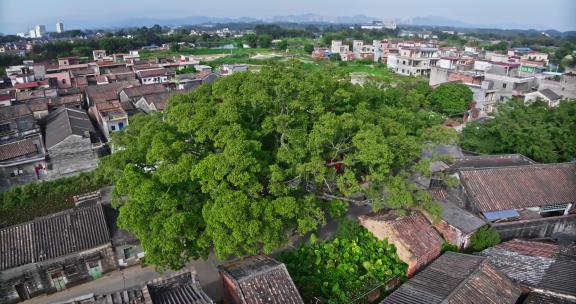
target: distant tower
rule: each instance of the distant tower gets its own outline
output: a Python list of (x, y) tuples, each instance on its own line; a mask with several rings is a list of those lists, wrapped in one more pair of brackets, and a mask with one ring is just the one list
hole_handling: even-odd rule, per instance
[(35, 30), (35, 37), (38, 38), (42, 38), (44, 35), (46, 31), (46, 29), (45, 25), (36, 25)]
[(32, 30), (29, 30), (29, 34), (30, 38), (36, 38), (36, 31), (34, 29), (30, 29)]
[(59, 22), (56, 23), (56, 32), (58, 33), (62, 33), (64, 31), (64, 27), (63, 23), (59, 21)]

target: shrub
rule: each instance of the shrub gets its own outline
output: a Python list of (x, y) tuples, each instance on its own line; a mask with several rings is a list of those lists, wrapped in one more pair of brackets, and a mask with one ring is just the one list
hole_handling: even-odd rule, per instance
[(471, 237), (471, 245), (469, 249), (474, 252), (477, 252), (496, 245), (501, 242), (500, 236), (495, 230), (488, 226), (484, 226), (475, 232)]

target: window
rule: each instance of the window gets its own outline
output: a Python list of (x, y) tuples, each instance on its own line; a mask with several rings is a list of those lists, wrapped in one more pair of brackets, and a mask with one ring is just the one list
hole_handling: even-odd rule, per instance
[(504, 82), (502, 85), (502, 88), (506, 88), (507, 86), (506, 82), (505, 84)]
[(62, 84), (66, 84), (66, 79), (62, 79)]
[(134, 257), (135, 255), (134, 248), (132, 247), (128, 247), (123, 250), (124, 255), (124, 259), (128, 259)]
[(10, 131), (10, 124), (4, 124), (0, 125), (0, 132), (6, 132)]
[(110, 125), (110, 129), (113, 131), (117, 130), (116, 129), (116, 126), (112, 125), (111, 127)]
[(124, 123), (123, 122), (119, 122), (118, 126), (120, 131), (121, 130), (124, 128)]

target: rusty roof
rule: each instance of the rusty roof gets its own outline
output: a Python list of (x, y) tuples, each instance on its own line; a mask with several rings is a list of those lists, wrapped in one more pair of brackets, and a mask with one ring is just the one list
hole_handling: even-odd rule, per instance
[(504, 303), (515, 304), (521, 292), (520, 288), (489, 264), (484, 257), (475, 256), (451, 252), (446, 252), (385, 299), (381, 304), (435, 304), (446, 303), (463, 304), (467, 303), (474, 304), (483, 304)]
[(473, 169), (461, 169), (459, 172), (461, 180), (471, 201), (477, 209), (483, 212), (516, 209), (521, 209), (563, 203), (576, 202), (576, 163), (562, 163), (560, 164), (543, 164), (509, 167)]
[(405, 216), (399, 216), (391, 212), (381, 210), (381, 211), (360, 216), (360, 221), (368, 230), (372, 229), (363, 223), (366, 221), (374, 221), (383, 223), (388, 228), (385, 234), (391, 233), (416, 257), (422, 266), (439, 255), (442, 247), (443, 239), (426, 218), (421, 213), (416, 211), (409, 215)]
[(114, 100), (118, 98), (118, 94), (121, 90), (135, 85), (139, 85), (139, 81), (127, 81), (123, 82), (118, 82), (92, 86), (88, 86), (86, 89), (86, 94), (92, 103), (97, 103), (103, 101)]
[(3, 161), (11, 159), (28, 155), (34, 153), (38, 152), (38, 149), (30, 139), (26, 139), (18, 141), (2, 145), (0, 145), (0, 161)]
[(262, 255), (258, 255), (227, 262), (219, 266), (221, 275), (225, 275), (236, 282), (238, 295), (242, 304), (252, 304), (267, 303), (271, 304), (298, 303), (304, 303), (284, 264), (266, 256)]
[(530, 256), (539, 257), (551, 258), (558, 254), (560, 250), (559, 246), (556, 244), (536, 241), (532, 241), (519, 239), (514, 239), (497, 245), (494, 247), (506, 250), (515, 252), (519, 254)]
[(56, 258), (101, 246), (110, 242), (110, 237), (102, 206), (98, 204), (90, 207), (76, 208), (36, 219), (25, 223), (8, 227), (0, 230), (0, 271), (31, 263), (35, 263)]

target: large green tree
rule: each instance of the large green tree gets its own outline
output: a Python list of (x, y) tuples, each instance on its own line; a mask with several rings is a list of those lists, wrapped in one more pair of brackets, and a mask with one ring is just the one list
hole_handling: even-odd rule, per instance
[(528, 105), (524, 104), (523, 100), (512, 100), (499, 107), (494, 119), (489, 120), (483, 123), (471, 123), (464, 130), (462, 136), (462, 144), (465, 149), (488, 154), (513, 153), (520, 153), (540, 162), (553, 162), (570, 161), (576, 158), (576, 101), (564, 101), (557, 107), (550, 108), (544, 103), (539, 101)]
[(116, 203), (120, 210), (120, 226), (134, 232), (142, 242), (149, 263), (174, 268), (182, 266), (188, 259), (206, 255), (212, 247), (219, 257), (271, 251), (285, 243), (291, 233), (303, 234), (314, 230), (325, 221), (322, 201), (374, 202), (377, 207), (430, 207), (431, 201), (415, 193), (404, 177), (418, 161), (422, 142), (433, 138), (425, 134), (436, 133), (437, 116), (411, 103), (409, 107), (387, 98), (387, 92), (370, 86), (362, 87), (351, 84), (347, 75), (330, 73), (324, 70), (308, 73), (296, 61), (286, 64), (263, 67), (259, 73), (239, 73), (200, 87), (192, 93), (173, 96), (165, 113), (145, 116), (136, 116), (126, 130), (115, 134), (113, 144), (120, 148), (102, 163), (102, 171), (116, 180)]
[(458, 83), (448, 83), (441, 85), (433, 91), (429, 96), (432, 107), (438, 111), (449, 115), (458, 114), (463, 114), (469, 107), (473, 99), (473, 93), (466, 85)]

